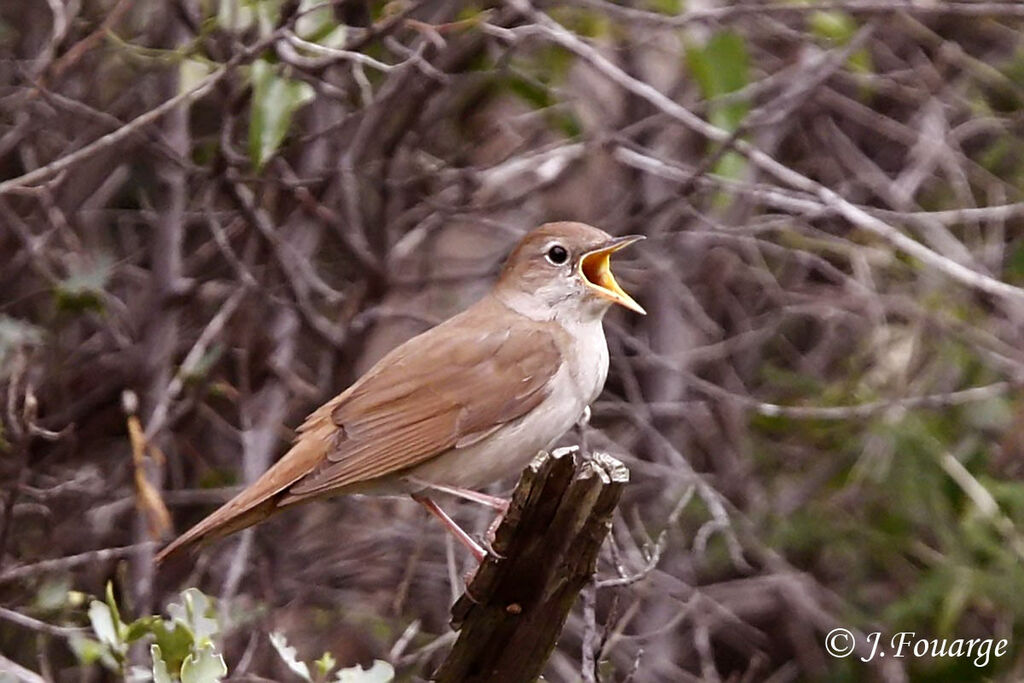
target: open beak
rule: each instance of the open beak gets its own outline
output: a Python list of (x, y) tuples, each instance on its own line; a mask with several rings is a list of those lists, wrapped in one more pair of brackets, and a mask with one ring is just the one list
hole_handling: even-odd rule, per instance
[(629, 235), (611, 239), (599, 248), (584, 254), (580, 260), (578, 268), (585, 283), (599, 295), (642, 315), (646, 315), (646, 311), (628, 294), (619, 285), (611, 272), (610, 263), (611, 254), (639, 240), (645, 239), (644, 235)]

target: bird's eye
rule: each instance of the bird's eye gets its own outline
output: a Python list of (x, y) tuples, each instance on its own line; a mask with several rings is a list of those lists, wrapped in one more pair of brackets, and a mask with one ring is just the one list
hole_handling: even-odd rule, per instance
[(555, 244), (549, 248), (546, 254), (546, 259), (554, 265), (563, 265), (569, 260), (569, 252), (562, 245)]

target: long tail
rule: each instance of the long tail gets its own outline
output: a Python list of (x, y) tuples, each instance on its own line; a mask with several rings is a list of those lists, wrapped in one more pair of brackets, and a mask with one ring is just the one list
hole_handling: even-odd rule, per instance
[(226, 504), (194, 526), (160, 551), (155, 557), (155, 561), (158, 566), (169, 557), (197, 543), (208, 541), (242, 530), (267, 518), (277, 510), (276, 498), (270, 498), (255, 506), (239, 512), (230, 508), (235, 499)]
[(173, 554), (195, 543), (220, 537), (251, 526), (265, 519), (281, 509), (286, 489), (311, 471), (323, 458), (338, 429), (331, 419), (331, 413), (334, 407), (346, 394), (342, 394), (322, 406), (309, 417), (299, 430), (299, 436), (287, 453), (255, 482), (170, 544), (156, 555), (155, 560), (158, 564)]

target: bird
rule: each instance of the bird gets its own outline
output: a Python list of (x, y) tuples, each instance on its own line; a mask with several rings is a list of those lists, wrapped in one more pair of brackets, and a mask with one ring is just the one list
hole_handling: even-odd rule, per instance
[(640, 235), (615, 236), (580, 222), (551, 222), (529, 231), (510, 253), (492, 290), (464, 311), (394, 348), (344, 391), (311, 413), (299, 428), (290, 449), (256, 481), (161, 550), (154, 559), (159, 564), (182, 549), (247, 528), (276, 513), (310, 501), (343, 494), (408, 495), (428, 509), (481, 561), (486, 551), (439, 507), (431, 496), (441, 491), (491, 506), (503, 514), (508, 502), (477, 490), (517, 472), (579, 422), (604, 387), (610, 358), (602, 321), (607, 311), (616, 303), (641, 315), (647, 312), (618, 284), (609, 266), (612, 254), (644, 237)]

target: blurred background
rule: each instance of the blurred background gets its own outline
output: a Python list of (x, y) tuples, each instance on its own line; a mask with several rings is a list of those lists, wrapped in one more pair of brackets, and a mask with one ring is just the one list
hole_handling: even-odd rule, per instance
[[(606, 321), (613, 368), (584, 440), (624, 461), (633, 472), (594, 583), (577, 606), (544, 676), (548, 681), (1014, 681), (1024, 679), (1024, 346), (1024, 5), (1017, 2), (717, 2), (713, 0), (507, 0), (37, 0), (0, 2), (0, 625), (1, 680), (103, 681), (121, 676), (89, 603), (110, 588), (125, 620), (160, 613), (189, 586), (217, 599), (218, 645), (235, 680), (297, 680), (267, 638), (281, 632), (304, 662), (330, 652), (341, 666), (386, 659), (402, 681), (427, 678), (454, 640), (447, 614), (473, 561), (412, 501), (352, 497), (313, 504), (206, 547), (182, 566), (155, 573), (152, 550), (211, 511), (280, 456), (305, 414), (343, 389), (391, 347), (467, 306), (488, 289), (512, 243), (538, 223), (570, 218), (649, 240), (615, 258), (619, 280), (649, 311), (647, 318), (612, 310)], [(1002, 657), (872, 657), (867, 634), (906, 632), (924, 638), (1008, 638)], [(486, 530), (490, 511), (448, 499), (443, 503), (468, 529)], [(860, 648), (847, 659), (827, 654), (826, 633), (850, 628)], [(117, 656), (146, 664), (137, 646)]]

